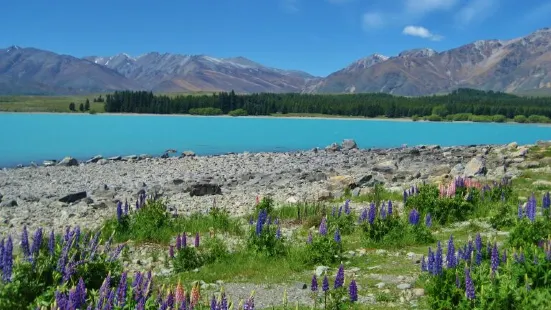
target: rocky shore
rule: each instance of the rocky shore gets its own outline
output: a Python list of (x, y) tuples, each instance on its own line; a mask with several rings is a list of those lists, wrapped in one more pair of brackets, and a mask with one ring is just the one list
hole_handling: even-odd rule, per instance
[(257, 196), (271, 195), (277, 202), (291, 202), (325, 200), (342, 196), (346, 187), (350, 188), (353, 195), (360, 195), (379, 183), (391, 190), (401, 191), (404, 187), (424, 182), (443, 182), (459, 175), (484, 179), (516, 178), (519, 174), (519, 168), (528, 167), (533, 163), (524, 161), (529, 146), (518, 146), (515, 142), (508, 145), (489, 145), (442, 147), (436, 145), (383, 149), (358, 149), (354, 141), (346, 140), (341, 145), (334, 144), (326, 148), (308, 151), (281, 153), (246, 153), (215, 156), (196, 156), (190, 151), (180, 157), (153, 158), (146, 156), (121, 157), (106, 159), (97, 156), (84, 163), (68, 158), (56, 164), (5, 169), (0, 171), (0, 234), (10, 231), (19, 232), (22, 226), (35, 227), (52, 227), (59, 230), (68, 225), (79, 225), (90, 228), (99, 226), (105, 218), (114, 215), (116, 202), (120, 200), (134, 202), (140, 190), (166, 198), (172, 211), (179, 214), (208, 211), (213, 204), (227, 209), (232, 215), (239, 216), (251, 211)]

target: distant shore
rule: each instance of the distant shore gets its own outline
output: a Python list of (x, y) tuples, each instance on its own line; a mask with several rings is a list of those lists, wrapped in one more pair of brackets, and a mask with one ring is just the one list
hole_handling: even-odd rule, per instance
[(0, 114), (18, 114), (61, 115), (88, 116), (92, 115), (117, 116), (151, 116), (174, 117), (201, 117), (224, 118), (239, 118), (262, 119), (301, 119), (324, 120), (340, 120), (363, 121), (381, 121), (404, 122), (438, 123), (468, 123), (491, 124), (526, 125), (551, 126), (551, 124), (545, 123), (520, 123), (512, 121), (498, 122), (452, 121), (447, 120), (433, 121), (423, 119), (413, 120), (413, 118), (398, 118), (376, 117), (372, 118), (366, 117), (334, 115), (310, 114), (296, 114), (264, 115), (231, 116), (229, 115), (204, 115), (182, 114), (164, 114), (142, 113), (114, 113), (104, 112), (92, 114), (90, 113), (53, 112), (24, 112), (0, 111)]

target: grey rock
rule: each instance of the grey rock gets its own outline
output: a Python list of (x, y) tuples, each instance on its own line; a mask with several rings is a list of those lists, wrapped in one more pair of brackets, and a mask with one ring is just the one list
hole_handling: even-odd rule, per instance
[(332, 143), (332, 144), (326, 147), (325, 150), (331, 152), (336, 152), (340, 150), (342, 148), (336, 143)]
[(320, 277), (328, 271), (329, 267), (325, 266), (317, 266), (315, 272), (316, 276), (319, 277)]
[(411, 288), (411, 284), (407, 283), (400, 283), (402, 284), (398, 284), (397, 287), (398, 289), (403, 290), (409, 289)]
[(120, 159), (124, 161), (138, 160), (138, 156), (136, 155), (127, 155), (129, 156), (125, 156)]
[(54, 166), (55, 166), (57, 161), (55, 160), (47, 160), (43, 161), (43, 166), (47, 167)]
[(189, 150), (187, 151), (182, 152), (182, 157), (194, 157), (197, 155), (192, 151)]
[(386, 284), (384, 282), (380, 282), (375, 285), (378, 289), (380, 289), (384, 288)]
[(99, 155), (97, 155), (86, 161), (87, 164), (93, 163), (97, 163), (98, 162), (102, 159), (103, 159), (103, 156)]
[(467, 177), (471, 177), (483, 175), (487, 174), (486, 161), (482, 156), (478, 156), (473, 158), (469, 161), (465, 167), (464, 172), (464, 176)]
[(85, 191), (81, 191), (83, 192), (78, 192), (70, 194), (67, 195), (59, 199), (60, 202), (68, 203), (72, 203), (78, 201), (87, 197), (87, 192)]
[(345, 150), (357, 149), (358, 147), (356, 143), (353, 139), (344, 139), (342, 143), (342, 149)]
[(13, 200), (8, 200), (0, 202), (0, 207), (14, 207), (18, 206), (18, 205), (17, 201), (12, 199)]
[(357, 187), (352, 190), (352, 195), (353, 197), (357, 197), (360, 196), (361, 190), (359, 187)]
[(67, 166), (65, 167), (74, 166), (78, 166), (79, 162), (74, 158), (70, 157), (66, 157), (60, 161), (57, 165), (60, 166)]
[(373, 168), (373, 170), (376, 171), (386, 173), (393, 173), (397, 168), (397, 166), (395, 162), (391, 160), (388, 160), (377, 163)]
[(413, 294), (417, 297), (421, 297), (425, 295), (425, 292), (423, 288), (417, 288), (413, 289)]
[(189, 188), (189, 192), (191, 197), (195, 196), (216, 195), (221, 195), (222, 191), (220, 186), (216, 184), (204, 183), (198, 183), (193, 185)]
[(109, 157), (108, 160), (113, 161), (118, 161), (122, 160), (122, 157), (120, 156), (112, 156), (114, 157)]

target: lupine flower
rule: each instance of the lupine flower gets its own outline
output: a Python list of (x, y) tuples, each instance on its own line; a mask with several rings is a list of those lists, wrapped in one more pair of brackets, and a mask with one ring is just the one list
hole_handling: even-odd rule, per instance
[(123, 213), (122, 202), (120, 201), (119, 200), (117, 204), (116, 211), (117, 221), (120, 222), (121, 222), (122, 217)]
[(210, 304), (210, 309), (213, 310), (217, 310), (217, 304), (215, 296), (213, 294)]
[(329, 290), (329, 282), (327, 276), (328, 275), (325, 275), (322, 283), (322, 290), (325, 292)]
[(313, 238), (312, 233), (313, 232), (309, 231), (307, 242), (307, 244), (312, 244)]
[(11, 236), (8, 236), (8, 238), (4, 248), (3, 262), (2, 267), (2, 279), (4, 283), (12, 282), (11, 281), (13, 265), (13, 242)]
[(192, 289), (190, 295), (190, 305), (193, 309), (198, 302), (199, 302), (200, 298), (200, 288), (198, 284), (196, 284)]
[(530, 198), (528, 200), (526, 207), (526, 214), (530, 221), (533, 222), (535, 221), (536, 211), (536, 205), (537, 203), (534, 194), (532, 194)]
[(53, 255), (55, 250), (55, 237), (54, 230), (51, 230), (48, 242), (48, 248), (50, 255)]
[(169, 290), (168, 292), (166, 301), (168, 308), (172, 309), (174, 305), (174, 296), (172, 292), (172, 291)]
[(180, 280), (179, 279), (175, 292), (175, 300), (178, 305), (180, 305), (183, 303), (185, 303), (185, 292), (183, 287), (181, 284)]
[(0, 273), (2, 272), (3, 266), (3, 262), (4, 254), (5, 242), (3, 238), (0, 242)]
[(176, 249), (179, 250), (180, 250), (182, 246), (181, 241), (181, 237), (179, 233), (176, 238)]
[(245, 303), (243, 307), (243, 310), (254, 310), (255, 308), (254, 300), (254, 296), (250, 296)]
[(26, 226), (24, 226), (23, 229), (21, 240), (21, 246), (22, 252), (25, 258), (29, 258), (30, 256), (30, 250), (29, 245), (28, 234)]
[(424, 271), (428, 271), (427, 269), (427, 265), (426, 260), (424, 255), (423, 254), (421, 261), (421, 271), (426, 272)]
[(407, 200), (408, 196), (408, 194), (407, 190), (404, 190), (403, 193), (403, 203), (405, 204)]
[(364, 208), (362, 211), (361, 215), (360, 213), (359, 221), (360, 223), (365, 221), (366, 219), (367, 221), (368, 216), (368, 212), (367, 208)]
[(523, 207), (522, 203), (519, 202), (518, 207), (518, 215), (517, 215), (519, 220), (521, 220), (523, 217)]
[(437, 275), (440, 275), (442, 272), (442, 265), (443, 261), (442, 256), (442, 249), (440, 241), (438, 241), (437, 246), (437, 250), (436, 250), (434, 267), (436, 276)]
[(334, 284), (334, 288), (336, 289), (342, 287), (344, 284), (344, 266), (341, 264), (337, 272), (336, 278)]
[(492, 275), (494, 274), (497, 269), (499, 265), (499, 253), (496, 242), (494, 245), (491, 252), (491, 265)]
[(194, 245), (197, 249), (199, 247), (200, 241), (200, 236), (198, 232), (197, 232), (195, 236)]
[(503, 251), (502, 258), (503, 259), (501, 259), (503, 263), (507, 263), (507, 249), (504, 249)]
[(435, 257), (433, 252), (432, 251), (431, 247), (429, 247), (428, 254), (428, 256), (427, 269), (430, 274), (435, 275)]
[(455, 252), (455, 248), (453, 240), (453, 235), (450, 235), (449, 241), (448, 242), (447, 255), (446, 259), (447, 263), (447, 268), (451, 268), (455, 267), (457, 263), (456, 261)]
[(174, 248), (171, 244), (169, 247), (169, 256), (170, 258), (174, 258)]
[(340, 218), (342, 214), (343, 209), (342, 205), (340, 208), (339, 206), (338, 217)]
[(388, 217), (389, 216), (393, 214), (393, 207), (392, 202), (390, 199), (388, 202), (387, 210), (388, 208), (387, 213)]
[(350, 215), (351, 211), (351, 209), (349, 205), (350, 203), (350, 199), (347, 199), (345, 202), (345, 206), (344, 204), (345, 209), (345, 213), (346, 215)]
[(387, 216), (387, 208), (385, 203), (383, 202), (382, 206), (381, 207), (381, 211), (380, 213), (381, 219), (385, 219)]
[(460, 288), (461, 286), (461, 284), (459, 276), (456, 270), (456, 275), (455, 284), (457, 288)]
[(427, 213), (425, 217), (425, 226), (429, 228), (432, 226), (432, 219), (430, 213)]
[(181, 244), (182, 248), (188, 247), (187, 246), (187, 237), (185, 231), (182, 235), (181, 240)]
[(278, 226), (276, 232), (276, 238), (279, 239), (281, 238), (281, 230), (280, 226)]
[(470, 269), (466, 268), (465, 269), (465, 279), (466, 295), (467, 299), (468, 299), (472, 300), (476, 298), (475, 292), (475, 288), (470, 274)]
[(542, 201), (542, 208), (545, 209), (550, 209), (551, 205), (551, 199), (550, 192), (546, 192), (543, 196)]
[(123, 272), (117, 289), (116, 296), (116, 305), (122, 308), (124, 308), (125, 302), (126, 302), (127, 282), (127, 272)]
[(331, 216), (334, 217), (335, 217), (336, 211), (336, 207), (332, 207), (332, 211)]
[(334, 241), (338, 243), (342, 242), (341, 241), (341, 236), (338, 228), (337, 228), (334, 235)]
[(416, 209), (412, 209), (409, 214), (409, 218), (408, 219), (410, 224), (413, 225), (417, 225), (419, 222), (419, 217), (420, 217), (419, 213)]
[(319, 229), (319, 234), (323, 236), (326, 236), (327, 232), (327, 224), (326, 219), (327, 218), (323, 217), (320, 224)]
[(228, 310), (228, 302), (226, 296), (224, 292), (222, 292), (221, 295), (221, 299), (219, 307), (219, 310)]
[(33, 238), (33, 242), (31, 248), (31, 256), (32, 254), (35, 258), (38, 254), (42, 243), (42, 228), (38, 228), (35, 232)]
[(318, 283), (316, 275), (314, 274), (311, 281), (311, 291), (313, 292), (317, 292), (318, 290)]
[(372, 202), (370, 205), (370, 206), (368, 214), (368, 220), (369, 224), (373, 224), (374, 221), (376, 216), (376, 207), (374, 203)]
[(349, 297), (351, 302), (356, 302), (358, 299), (357, 285), (355, 280), (354, 279), (350, 282), (349, 289)]

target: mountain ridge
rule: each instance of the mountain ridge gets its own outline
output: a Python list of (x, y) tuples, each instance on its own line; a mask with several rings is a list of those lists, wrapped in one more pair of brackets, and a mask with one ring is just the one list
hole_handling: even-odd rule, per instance
[(11, 46), (0, 50), (0, 94), (64, 94), (106, 92), (117, 90), (145, 90), (157, 92), (234, 91), (242, 93), (266, 92), (283, 93), (287, 92), (306, 93), (342, 93), (381, 92), (399, 95), (417, 96), (448, 92), (461, 87), (518, 93), (551, 91), (551, 28), (543, 28), (522, 37), (505, 40), (493, 39), (476, 41), (447, 50), (439, 52), (429, 48), (417, 48), (405, 50), (393, 56), (374, 54), (355, 60), (347, 66), (324, 77), (318, 77), (299, 70), (287, 70), (269, 67), (242, 56), (219, 58), (206, 55), (193, 55), (151, 52), (137, 56), (121, 53), (110, 56), (88, 56), (79, 58), (30, 47)]

